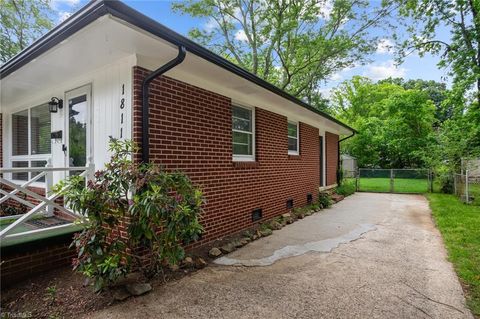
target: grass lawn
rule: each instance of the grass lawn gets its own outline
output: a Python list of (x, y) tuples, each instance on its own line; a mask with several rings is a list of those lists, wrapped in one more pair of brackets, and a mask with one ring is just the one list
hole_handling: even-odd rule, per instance
[(426, 194), (430, 204), (437, 226), (441, 232), (449, 255), (449, 259), (453, 264), (458, 275), (467, 291), (467, 304), (475, 315), (480, 316), (480, 206), (466, 205), (453, 195), (441, 194)]
[[(424, 193), (428, 191), (428, 179), (420, 179), (398, 178), (394, 178), (394, 192), (399, 193)], [(384, 192), (390, 192), (390, 178), (365, 178), (361, 177), (359, 181), (359, 191)]]
[(469, 187), (469, 196), (473, 196), (474, 200), (473, 203), (480, 206), (480, 184), (470, 184)]

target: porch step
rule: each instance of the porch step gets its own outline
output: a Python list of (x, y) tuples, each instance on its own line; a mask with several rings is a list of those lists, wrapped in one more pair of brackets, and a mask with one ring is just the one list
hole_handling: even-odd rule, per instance
[(71, 223), (72, 222), (55, 216), (52, 217), (48, 217), (39, 219), (30, 220), (26, 222), (25, 223), (37, 229), (42, 228), (47, 228), (55, 226), (63, 225)]

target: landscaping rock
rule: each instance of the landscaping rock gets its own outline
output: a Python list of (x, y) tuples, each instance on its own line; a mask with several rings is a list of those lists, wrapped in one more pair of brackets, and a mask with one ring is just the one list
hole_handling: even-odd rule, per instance
[(146, 281), (142, 273), (138, 272), (127, 273), (124, 277), (119, 278), (115, 283), (114, 286), (121, 287), (125, 286), (125, 285), (137, 283)]
[(298, 214), (297, 217), (299, 219), (303, 219), (305, 216), (303, 213), (302, 214)]
[(247, 244), (251, 241), (250, 238), (243, 238), (239, 240), (241, 241), (239, 242), (243, 245), (242, 246), (248, 245)]
[(130, 284), (125, 286), (126, 289), (131, 295), (138, 296), (142, 295), (152, 290), (152, 286), (148, 283), (137, 283), (133, 284)]
[(268, 229), (261, 230), (260, 232), (263, 238), (264, 237), (271, 235), (273, 232), (272, 230), (267, 228)]
[(270, 227), (274, 230), (278, 230), (282, 228), (283, 227), (282, 224), (276, 221), (272, 221), (270, 224)]
[(118, 301), (122, 301), (126, 299), (132, 295), (124, 288), (126, 287), (120, 287), (116, 289), (115, 289), (113, 293), (113, 296), (114, 300)]
[(255, 234), (252, 236), (252, 240), (256, 240), (260, 237), (256, 234)]
[(203, 268), (207, 266), (207, 263), (203, 258), (199, 257), (195, 259), (195, 268), (199, 269)]
[(215, 247), (214, 246), (211, 250), (210, 248), (209, 255), (212, 257), (217, 257), (221, 255), (222, 253), (222, 252), (219, 248)]
[(240, 240), (246, 241), (248, 243), (252, 241), (252, 239), (253, 235), (250, 237), (244, 237)]
[(236, 240), (231, 243), (236, 247), (234, 248), (240, 248), (244, 246), (246, 244), (241, 242), (243, 241), (239, 240)]
[(169, 265), (169, 268), (173, 271), (178, 271), (179, 267), (177, 264), (172, 264), (174, 265)]
[(292, 217), (291, 213), (284, 213), (286, 214), (282, 214), (282, 218), (286, 219), (290, 219)]
[(252, 239), (253, 235), (254, 234), (250, 231), (248, 230), (243, 233), (243, 237)]
[(184, 265), (188, 266), (192, 266), (194, 263), (193, 259), (190, 257), (186, 257), (183, 262), (184, 264)]
[(226, 244), (220, 248), (221, 251), (226, 254), (233, 252), (235, 249), (235, 245), (233, 243), (229, 243), (227, 244)]

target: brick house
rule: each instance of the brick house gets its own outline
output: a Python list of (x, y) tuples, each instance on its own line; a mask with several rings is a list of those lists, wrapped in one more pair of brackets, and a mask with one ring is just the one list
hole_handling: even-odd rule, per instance
[[(356, 132), (347, 125), (299, 100), (123, 4), (115, 1), (93, 1), (9, 61), (1, 66), (0, 159), (4, 181), (3, 189), (11, 190), (14, 186), (28, 183), (42, 170), (46, 175), (30, 183), (27, 188), (44, 195), (46, 189), (69, 174), (67, 168), (80, 167), (100, 169), (109, 158), (107, 147), (109, 137), (135, 140), (141, 147), (141, 153), (135, 155), (135, 159), (159, 163), (168, 169), (182, 170), (203, 189), (207, 200), (203, 222), (205, 233), (198, 245), (252, 226), (261, 209), (261, 221), (316, 200), (319, 188), (334, 187), (336, 183), (340, 137), (350, 137)], [(44, 229), (2, 237), (2, 277), (16, 278), (16, 265), (27, 262), (32, 272), (50, 267), (69, 260), (71, 256), (63, 242), (55, 241), (56, 249), (45, 243), (56, 237), (69, 239), (71, 222), (55, 226), (55, 231)], [(33, 255), (41, 256), (32, 266)], [(13, 202), (10, 198), (0, 208)], [(27, 169), (37, 167), (37, 171)]]

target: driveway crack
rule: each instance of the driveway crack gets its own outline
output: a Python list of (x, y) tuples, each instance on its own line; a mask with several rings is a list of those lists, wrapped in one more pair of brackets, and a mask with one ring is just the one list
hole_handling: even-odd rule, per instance
[(408, 287), (414, 291), (419, 295), (428, 300), (437, 304), (445, 306), (453, 310), (455, 310), (463, 314), (465, 313), (460, 309), (455, 307), (455, 306), (438, 301), (431, 298), (421, 292), (417, 289), (404, 282), (401, 283)]

